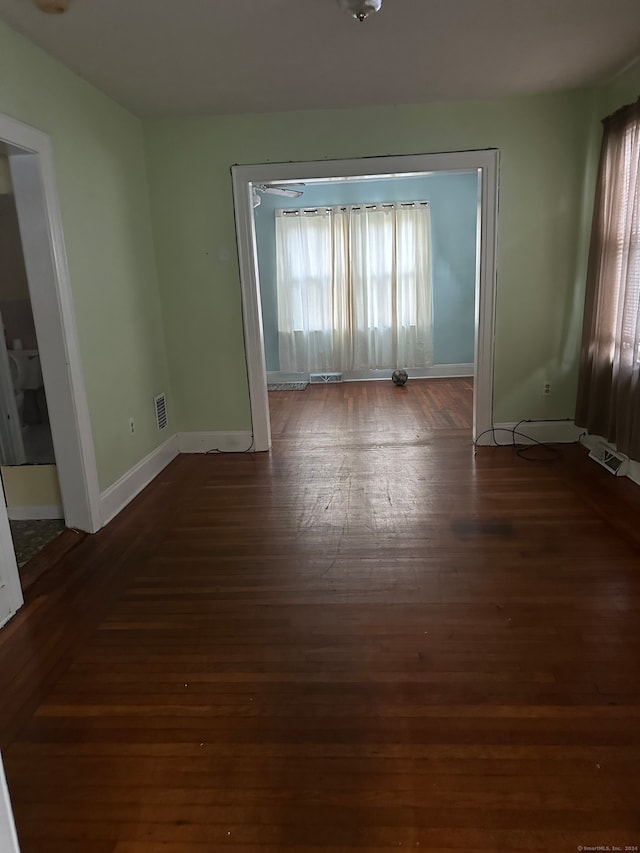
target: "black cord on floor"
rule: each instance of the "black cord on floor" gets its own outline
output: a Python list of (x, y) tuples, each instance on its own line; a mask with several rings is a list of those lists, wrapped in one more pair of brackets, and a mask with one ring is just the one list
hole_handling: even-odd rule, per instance
[[(521, 419), (513, 428), (503, 427), (493, 427), (483, 431), (474, 440), (474, 450), (477, 450), (479, 440), (482, 436), (491, 433), (495, 446), (504, 447), (512, 447), (515, 454), (526, 461), (545, 463), (556, 461), (562, 457), (562, 451), (548, 442), (542, 442), (519, 430), (520, 424), (527, 423), (569, 422), (570, 419), (563, 418), (538, 421), (531, 419)], [(511, 436), (511, 441), (507, 443), (499, 442), (496, 437), (497, 432), (504, 432)], [(516, 443), (516, 436), (525, 438), (530, 444), (523, 446)], [(547, 455), (530, 455), (542, 452)]]
[(248, 448), (240, 450), (225, 450), (218, 448), (213, 448), (205, 451), (205, 455), (214, 454), (245, 454), (250, 452), (253, 448), (255, 440), (252, 434), (252, 439), (251, 443)]

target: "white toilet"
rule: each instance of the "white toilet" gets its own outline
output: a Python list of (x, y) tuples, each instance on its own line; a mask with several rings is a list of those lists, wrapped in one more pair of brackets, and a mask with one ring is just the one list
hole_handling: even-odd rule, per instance
[(38, 350), (8, 350), (8, 355), (16, 402), (21, 425), (23, 424), (24, 390), (30, 390), (36, 391), (43, 386), (43, 381), (39, 354)]

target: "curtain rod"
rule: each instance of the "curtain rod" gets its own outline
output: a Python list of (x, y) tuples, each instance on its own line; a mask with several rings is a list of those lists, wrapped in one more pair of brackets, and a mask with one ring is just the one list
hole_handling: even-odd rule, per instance
[(338, 210), (343, 212), (349, 210), (373, 210), (378, 208), (385, 209), (392, 209), (397, 206), (402, 208), (425, 207), (430, 207), (430, 201), (413, 201), (407, 202), (381, 203), (360, 205), (332, 206), (317, 208), (299, 208), (291, 209), (281, 208), (276, 211), (284, 216), (295, 216), (306, 213), (317, 213), (322, 210), (328, 213), (332, 211)]

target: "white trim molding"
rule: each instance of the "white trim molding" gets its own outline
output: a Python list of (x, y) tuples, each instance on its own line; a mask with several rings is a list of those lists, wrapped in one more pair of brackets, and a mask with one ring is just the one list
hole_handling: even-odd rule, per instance
[(361, 159), (238, 165), (232, 166), (232, 177), (243, 312), (243, 317), (250, 401), (256, 450), (268, 450), (271, 443), (259, 280), (252, 199), (252, 185), (333, 178), (362, 178), (380, 175), (402, 175), (432, 172), (477, 172), (479, 176), (479, 202), (475, 320), (474, 436), (491, 427), (493, 406), (493, 374), (494, 344), (499, 151), (493, 149), (478, 151), (376, 157)]
[(30, 506), (15, 506), (7, 507), (7, 514), (9, 519), (14, 521), (29, 520), (64, 519), (64, 511), (62, 505), (34, 505)]
[(0, 477), (0, 627), (8, 621), (20, 608), (24, 602), (23, 594), (9, 522), (6, 510), (6, 500), (3, 483)]
[(0, 758), (0, 850), (3, 853), (20, 853), (18, 840), (14, 821), (9, 793), (7, 785), (1, 755)]
[(100, 513), (102, 526), (107, 525), (179, 454), (177, 436), (174, 435), (150, 453), (103, 492), (100, 496)]
[(304, 382), (309, 382), (309, 374), (303, 372), (299, 373), (282, 371), (267, 371), (267, 383)]
[(626, 476), (636, 484), (640, 486), (640, 462), (633, 460), (629, 460), (629, 468), (627, 472)]
[(223, 431), (221, 432), (190, 432), (178, 433), (178, 445), (180, 453), (195, 454), (199, 453), (203, 454), (219, 452), (237, 453), (252, 452), (256, 450), (253, 444), (253, 437), (251, 431)]
[(477, 441), (478, 445), (512, 444), (513, 430), (517, 428), (516, 439), (516, 444), (555, 443), (577, 443), (584, 431), (575, 425), (572, 420), (546, 421), (525, 420), (518, 422), (508, 422), (495, 424), (492, 429), (497, 434), (487, 433)]
[[(436, 365), (426, 368), (408, 368), (407, 372), (410, 378), (457, 378), (474, 377), (474, 363), (465, 364), (456, 364)], [(343, 371), (343, 381), (367, 381), (390, 380), (394, 369), (388, 369), (373, 369), (353, 371)], [(268, 371), (267, 376), (267, 383), (309, 382), (309, 373), (295, 373), (276, 371)]]
[[(466, 364), (436, 365), (426, 368), (408, 368), (407, 373), (410, 379), (418, 379), (433, 378), (431, 379), (462, 377), (474, 377), (474, 364)], [(346, 382), (354, 381), (379, 380), (390, 380), (394, 369), (376, 369), (344, 372), (343, 377)]]
[(100, 526), (99, 488), (93, 438), (83, 376), (74, 315), (73, 302), (56, 182), (52, 147), (49, 135), (0, 113), (0, 141), (6, 145), (13, 185), (43, 374), (63, 505), (67, 524), (89, 532), (96, 532)]

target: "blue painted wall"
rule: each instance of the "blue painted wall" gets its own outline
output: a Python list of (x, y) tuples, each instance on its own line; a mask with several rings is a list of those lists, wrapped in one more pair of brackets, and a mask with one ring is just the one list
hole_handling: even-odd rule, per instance
[(428, 200), (431, 206), (434, 332), (434, 360), (437, 365), (468, 363), (474, 362), (474, 336), (478, 178), (476, 173), (441, 173), (426, 176), (379, 180), (308, 184), (301, 199), (291, 199), (263, 193), (261, 206), (254, 210), (267, 370), (279, 370), (275, 240), (275, 210), (282, 208), (309, 207), (381, 202)]

